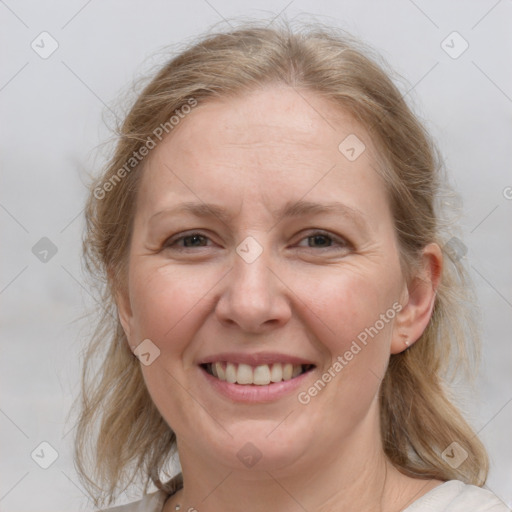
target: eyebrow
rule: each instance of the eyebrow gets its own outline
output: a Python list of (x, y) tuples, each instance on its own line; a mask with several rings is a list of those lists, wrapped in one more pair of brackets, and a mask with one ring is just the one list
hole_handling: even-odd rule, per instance
[[(317, 203), (303, 200), (299, 200), (294, 202), (288, 201), (281, 209), (272, 211), (276, 223), (288, 218), (310, 215), (335, 213), (347, 217), (362, 229), (367, 228), (366, 216), (361, 211), (339, 202)], [(150, 221), (160, 216), (174, 215), (182, 213), (188, 213), (200, 218), (216, 217), (227, 225), (236, 216), (223, 207), (212, 203), (196, 202), (185, 202), (172, 207), (158, 212), (150, 217)]]

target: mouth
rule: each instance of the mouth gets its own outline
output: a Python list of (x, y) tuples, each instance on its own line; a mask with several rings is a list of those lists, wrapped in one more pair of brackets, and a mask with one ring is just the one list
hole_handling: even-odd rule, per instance
[(199, 365), (202, 370), (219, 381), (246, 386), (267, 386), (289, 381), (311, 371), (315, 368), (315, 364), (302, 364), (282, 363), (262, 364), (255, 366), (243, 363), (234, 363), (226, 361), (215, 361), (217, 362), (203, 363)]

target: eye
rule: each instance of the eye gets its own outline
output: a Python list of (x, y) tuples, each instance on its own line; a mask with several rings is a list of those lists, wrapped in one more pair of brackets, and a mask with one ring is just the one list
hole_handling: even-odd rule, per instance
[[(305, 240), (314, 245), (308, 245), (308, 248), (327, 249), (336, 248), (337, 245), (341, 249), (350, 247), (350, 243), (340, 237), (335, 236), (323, 231), (314, 231), (307, 236), (301, 239), (301, 241)], [(163, 243), (163, 248), (170, 248), (178, 250), (190, 249), (208, 246), (207, 241), (211, 239), (207, 236), (199, 232), (191, 232), (191, 233), (183, 235), (177, 238), (170, 238)]]
[(306, 240), (312, 244), (320, 244), (318, 245), (309, 245), (308, 248), (329, 249), (333, 247), (333, 243), (341, 248), (346, 248), (351, 245), (345, 240), (341, 238), (327, 233), (322, 231), (316, 231), (311, 233), (306, 237), (301, 240)]
[[(178, 250), (191, 248), (198, 247), (204, 247), (207, 245), (202, 243), (210, 239), (201, 233), (195, 232), (173, 239), (171, 238), (164, 242), (163, 248), (175, 248), (175, 245)], [(178, 242), (180, 242), (183, 241), (185, 245), (178, 245)]]

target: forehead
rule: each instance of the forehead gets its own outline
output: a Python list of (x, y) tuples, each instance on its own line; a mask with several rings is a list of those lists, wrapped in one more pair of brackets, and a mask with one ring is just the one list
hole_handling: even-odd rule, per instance
[[(197, 106), (180, 123), (152, 152), (146, 166), (139, 193), (140, 205), (148, 214), (186, 197), (191, 199), (235, 204), (240, 207), (245, 200), (258, 197), (270, 206), (290, 198), (299, 199), (307, 194), (312, 201), (315, 195), (338, 200), (339, 192), (344, 190), (347, 197), (355, 187), (377, 188), (380, 194), (383, 188), (374, 170), (369, 154), (373, 149), (365, 129), (346, 112), (314, 92), (285, 86), (272, 86), (256, 90), (241, 96), (211, 100)], [(350, 159), (339, 149), (344, 140), (360, 142), (356, 150), (366, 147), (357, 159)]]
[[(198, 138), (203, 136), (202, 147), (213, 150), (211, 143), (219, 142), (244, 150), (252, 148), (259, 150), (271, 148), (275, 146), (282, 147), (287, 144), (304, 145), (309, 149), (317, 149), (325, 152), (329, 148), (337, 155), (339, 138), (343, 133), (357, 131), (361, 134), (365, 131), (349, 114), (312, 91), (277, 85), (257, 89), (241, 96), (221, 98), (209, 101), (195, 109), (185, 120), (174, 136), (180, 141), (180, 148), (185, 151), (194, 148)], [(193, 122), (200, 116), (200, 122)], [(264, 148), (257, 145), (264, 144)]]

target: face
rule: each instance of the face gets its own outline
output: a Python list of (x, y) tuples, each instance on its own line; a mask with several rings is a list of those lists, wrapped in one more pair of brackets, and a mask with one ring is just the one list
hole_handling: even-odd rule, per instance
[[(370, 154), (373, 146), (366, 131), (347, 114), (310, 92), (273, 86), (236, 99), (209, 102), (196, 107), (149, 156), (139, 189), (129, 259), (128, 294), (118, 300), (123, 325), (132, 350), (145, 340), (146, 364), (141, 365), (146, 385), (159, 411), (177, 435), (179, 450), (243, 471), (251, 457), (261, 458), (257, 468), (274, 470), (296, 464), (313, 465), (350, 439), (365, 442), (378, 435), (378, 391), (390, 354), (398, 344), (397, 319), (407, 293), (399, 262), (399, 251), (387, 195)], [(363, 146), (354, 145), (354, 133), (367, 148), (356, 158)]]

